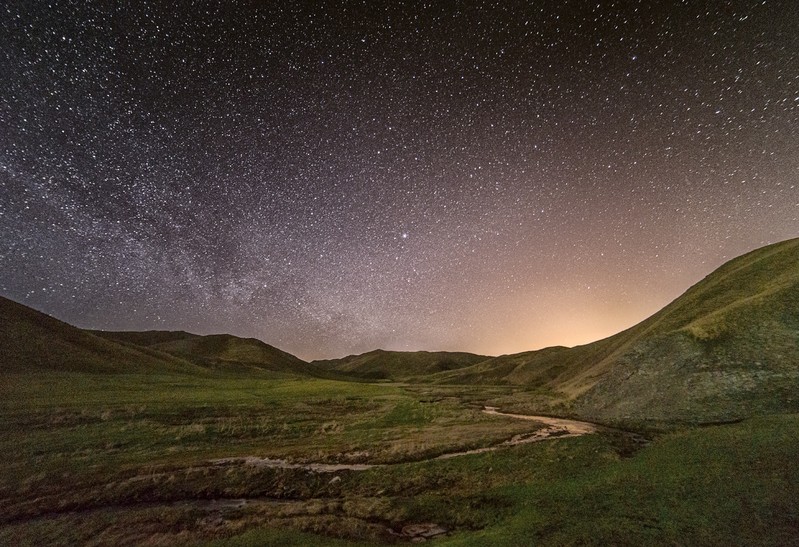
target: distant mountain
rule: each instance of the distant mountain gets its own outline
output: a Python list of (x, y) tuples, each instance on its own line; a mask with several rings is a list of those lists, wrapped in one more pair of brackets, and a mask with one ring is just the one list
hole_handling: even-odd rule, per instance
[(207, 335), (203, 336), (180, 331), (156, 331), (134, 332), (92, 331), (95, 335), (108, 339), (158, 350), (202, 366), (218, 370), (245, 372), (267, 371), (305, 375), (315, 375), (315, 369), (300, 359), (254, 338), (242, 338), (227, 334)]
[(374, 380), (406, 380), (429, 375), (435, 373), (460, 369), (489, 359), (489, 357), (459, 352), (406, 352), (375, 350), (364, 354), (347, 356), (341, 359), (312, 361), (312, 365), (322, 370), (333, 371), (356, 378)]
[(573, 414), (601, 421), (622, 423), (705, 422), (730, 420), (773, 411), (799, 411), (799, 239), (793, 239), (756, 250), (726, 263), (655, 315), (627, 330), (598, 342), (573, 348), (559, 347), (499, 357), (465, 368), (433, 376), (430, 380), (443, 383), (510, 383), (545, 387), (561, 394)]
[(103, 373), (175, 373), (206, 374), (203, 369), (180, 358), (152, 349), (125, 345), (99, 337), (8, 299), (0, 297), (0, 372), (32, 372), (51, 371)]

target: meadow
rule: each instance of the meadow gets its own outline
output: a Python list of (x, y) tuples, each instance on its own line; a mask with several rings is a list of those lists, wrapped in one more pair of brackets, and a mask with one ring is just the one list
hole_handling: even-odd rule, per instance
[[(3, 374), (0, 408), (0, 455), (4, 462), (0, 478), (0, 545), (142, 544), (280, 545), (397, 543), (427, 538), (442, 545), (555, 544), (799, 544), (799, 473), (794, 458), (799, 451), (799, 419), (791, 414), (756, 418), (738, 423), (649, 434), (651, 443), (617, 430), (503, 448), (492, 452), (442, 459), (435, 456), (462, 450), (496, 445), (514, 436), (532, 433), (537, 424), (481, 413), (482, 405), (506, 405), (546, 396), (508, 386), (417, 386), (392, 383), (374, 384), (279, 376), (258, 379), (232, 374), (214, 376), (57, 373)], [(370, 469), (319, 472), (299, 467), (266, 467), (235, 459), (251, 455), (296, 463), (378, 464)]]

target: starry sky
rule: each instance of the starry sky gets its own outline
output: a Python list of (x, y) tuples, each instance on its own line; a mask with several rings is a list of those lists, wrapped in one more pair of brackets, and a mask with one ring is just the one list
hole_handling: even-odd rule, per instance
[(799, 236), (799, 12), (794, 1), (692, 1), (202, 2), (7, 0), (0, 9), (0, 293), (81, 327), (120, 330), (168, 329), (255, 337), (306, 359), (336, 357), (378, 348), (400, 350), (460, 350), (492, 355), (593, 341), (619, 331), (651, 315), (726, 260), (762, 245)]

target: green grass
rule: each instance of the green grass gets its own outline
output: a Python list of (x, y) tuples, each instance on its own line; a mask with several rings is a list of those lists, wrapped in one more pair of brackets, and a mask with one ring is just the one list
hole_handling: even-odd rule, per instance
[[(653, 318), (617, 336), (577, 349), (558, 348), (513, 356), (435, 376), (436, 383), (358, 383), (298, 376), (294, 371), (252, 370), (242, 359), (253, 354), (256, 367), (271, 350), (246, 341), (211, 336), (194, 342), (210, 345), (192, 362), (146, 347), (114, 343), (0, 298), (1, 330), (0, 399), (0, 545), (150, 544), (277, 545), (396, 543), (407, 526), (433, 523), (449, 531), (434, 542), (443, 545), (799, 545), (799, 407), (796, 351), (799, 239), (757, 251), (728, 263)], [(536, 428), (534, 423), (480, 413), (482, 404), (520, 413), (579, 414), (662, 432), (644, 448), (631, 436), (618, 431), (511, 447), (487, 453), (437, 460), (437, 455), (496, 444)], [(213, 459), (252, 456), (307, 462), (382, 464), (367, 470), (320, 473), (301, 468), (273, 468)], [(556, 386), (579, 389), (588, 369), (602, 380), (576, 400), (564, 401)], [(426, 374), (431, 367), (464, 365), (435, 363), (432, 355), (413, 354)], [(142, 333), (158, 343), (185, 338), (184, 333)], [(402, 366), (376, 352), (379, 359), (365, 367)], [(591, 369), (589, 361), (613, 365)], [(467, 384), (446, 383), (458, 377)]]
[(733, 420), (755, 415), (799, 411), (799, 401), (795, 396), (799, 381), (799, 238), (761, 248), (725, 263), (659, 312), (631, 328), (603, 340), (572, 348), (559, 347), (499, 357), (470, 366), (431, 375), (427, 381), (443, 384), (507, 384), (549, 390), (552, 398), (535, 402), (540, 412), (568, 413), (586, 419), (631, 427), (668, 428), (679, 422), (698, 424)]
[(5, 522), (55, 511), (88, 510), (133, 502), (167, 502), (186, 498), (274, 496), (313, 495), (320, 487), (317, 480), (305, 485), (308, 473), (283, 473), (274, 470), (216, 469), (208, 463), (210, 459), (250, 455), (313, 462), (400, 462), (498, 442), (534, 428), (531, 424), (496, 419), (453, 401), (425, 402), (395, 386), (308, 379), (247, 379), (236, 376), (211, 378), (162, 375), (106, 375), (71, 373), (3, 374), (0, 391), (0, 454), (5, 464), (0, 471), (0, 504)]
[(455, 370), (472, 365), (489, 359), (488, 357), (462, 352), (429, 352), (425, 351), (407, 352), (376, 350), (364, 354), (350, 356), (340, 359), (315, 361), (311, 364), (319, 370), (335, 372), (354, 378), (367, 379), (373, 381), (383, 380), (402, 381), (426, 381), (427, 376), (443, 371)]
[[(795, 415), (774, 415), (734, 424), (678, 431), (664, 435), (630, 457), (624, 436), (612, 434), (557, 440), (446, 460), (421, 461), (447, 451), (495, 443), (535, 425), (481, 414), (479, 404), (521, 405), (536, 393), (506, 387), (402, 386), (315, 380), (216, 378), (134, 375), (44, 374), (2, 375), (0, 411), (0, 455), (5, 463), (0, 474), (0, 544), (16, 545), (149, 542), (228, 545), (391, 543), (406, 524), (433, 522), (450, 530), (449, 536), (435, 540), (442, 545), (698, 544), (769, 545), (797, 544), (799, 533), (799, 418)], [(245, 455), (279, 457), (299, 461), (380, 461), (394, 464), (361, 472), (315, 473), (299, 469), (258, 468), (237, 463), (211, 465), (209, 459)], [(235, 498), (252, 500), (244, 507), (212, 509), (203, 500)]]
[(510, 497), (515, 498), (519, 511), (498, 526), (490, 527), (475, 534), (464, 534), (447, 543), (457, 545), (509, 544), (529, 543), (551, 545), (587, 544), (604, 545), (684, 544), (689, 545), (797, 545), (799, 541), (799, 469), (795, 459), (799, 444), (799, 418), (793, 414), (752, 420), (739, 424), (692, 430), (668, 435), (629, 459), (585, 471), (573, 468), (557, 480), (537, 482), (533, 485), (517, 485), (502, 490)]

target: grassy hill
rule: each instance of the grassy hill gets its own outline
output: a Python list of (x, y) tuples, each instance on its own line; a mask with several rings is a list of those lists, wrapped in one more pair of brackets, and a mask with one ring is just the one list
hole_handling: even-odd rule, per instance
[(295, 375), (314, 375), (315, 369), (296, 357), (255, 339), (244, 339), (229, 335), (202, 336), (180, 331), (115, 332), (83, 330), (6, 298), (0, 297), (0, 368), (0, 372), (32, 372), (49, 370), (63, 372), (102, 373), (143, 373), (208, 375), (229, 372), (260, 375), (277, 373)]
[(573, 414), (598, 420), (623, 423), (696, 422), (726, 421), (762, 413), (799, 410), (799, 283), (799, 238), (759, 249), (730, 261), (716, 270), (658, 313), (628, 330), (591, 344), (570, 348), (559, 347), (499, 357), (459, 370), (435, 375), (432, 380), (441, 383), (505, 383), (544, 387), (559, 392), (568, 403), (567, 407)]
[(268, 376), (308, 376), (336, 378), (337, 374), (320, 371), (298, 358), (256, 339), (238, 337), (226, 334), (202, 336), (181, 331), (118, 332), (83, 330), (6, 298), (0, 298), (0, 372), (14, 373), (48, 371), (91, 373), (127, 373), (213, 375), (232, 373), (240, 375)]
[[(468, 354), (372, 352), (335, 361), (304, 364), (316, 372), (415, 380), (418, 384), (332, 381), (259, 368), (270, 358), (277, 366), (302, 367), (302, 363), (257, 340), (176, 332), (94, 333), (83, 331), (9, 300), (0, 299), (0, 534), (0, 545), (171, 544), (255, 545), (369, 545), (410, 541), (408, 530), (440, 527), (448, 532), (434, 541), (441, 545), (794, 545), (799, 534), (799, 406), (796, 402), (799, 384), (799, 239), (755, 251), (724, 265), (661, 311), (635, 327), (594, 344), (488, 358)], [(542, 443), (506, 444), (538, 430), (537, 422), (481, 413), (480, 405), (535, 409), (537, 399), (559, 391), (563, 412), (630, 426), (725, 421), (761, 414), (740, 422), (680, 428), (642, 438), (611, 429), (580, 437), (554, 436)], [(303, 468), (301, 464), (380, 464), (366, 470)], [(490, 446), (498, 449), (439, 460), (438, 455)], [(253, 464), (264, 459), (290, 461), (285, 467)], [(434, 381), (474, 385), (435, 385)]]
[(360, 355), (352, 355), (341, 359), (314, 361), (310, 363), (321, 370), (332, 371), (357, 378), (375, 380), (406, 380), (441, 372), (460, 369), (490, 359), (487, 357), (468, 353), (454, 352), (404, 352), (376, 350)]
[(204, 370), (180, 358), (152, 349), (121, 344), (92, 334), (8, 299), (0, 296), (0, 372), (29, 372), (44, 371), (106, 373), (144, 373), (149, 372), (205, 374)]
[[(559, 347), (492, 358), (465, 353), (374, 351), (341, 359), (308, 363), (260, 341), (227, 335), (200, 336), (184, 332), (87, 332), (5, 299), (0, 299), (0, 342), (4, 350), (0, 363), (1, 371), (44, 369), (95, 372), (169, 371), (173, 372), (300, 375), (340, 379), (409, 381), (444, 384), (509, 384), (554, 394), (558, 406), (539, 407), (534, 410), (569, 414), (597, 421), (630, 425), (723, 422), (759, 414), (799, 411), (799, 284), (799, 238), (752, 251), (723, 265), (659, 312), (634, 327), (598, 342), (572, 348)], [(539, 403), (529, 402), (529, 410)]]
[(315, 369), (299, 358), (254, 338), (242, 338), (226, 334), (209, 335), (203, 336), (180, 331), (113, 332), (109, 331), (93, 331), (96, 335), (116, 341), (143, 346), (173, 355), (202, 366), (222, 371), (252, 373), (267, 371), (273, 372), (306, 375), (315, 375)]
[(159, 331), (155, 330), (143, 331), (112, 331), (92, 330), (91, 333), (101, 337), (119, 342), (141, 346), (147, 346), (152, 347), (157, 345), (195, 337), (199, 336), (183, 331)]

